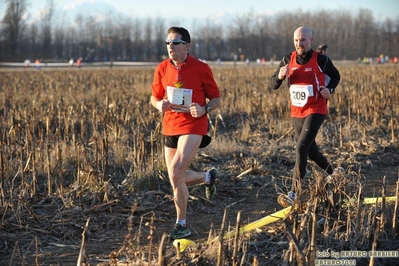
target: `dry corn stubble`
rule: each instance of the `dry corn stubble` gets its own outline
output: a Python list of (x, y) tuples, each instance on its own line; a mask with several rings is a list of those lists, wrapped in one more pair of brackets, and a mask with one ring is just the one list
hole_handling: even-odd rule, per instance
[[(165, 176), (160, 129), (161, 116), (149, 103), (153, 69), (133, 69), (91, 70), (81, 69), (64, 71), (2, 71), (0, 77), (2, 85), (0, 119), (2, 232), (0, 236), (1, 254), (5, 262), (23, 263), (37, 260), (43, 263), (53, 262), (46, 255), (54, 253), (54, 239), (63, 244), (55, 249), (66, 254), (65, 264), (76, 262), (82, 232), (88, 217), (92, 217), (90, 224), (93, 231), (86, 244), (86, 255), (94, 260), (95, 255), (106, 259), (114, 249), (113, 260), (122, 260), (123, 256), (131, 261), (153, 261), (160, 236), (174, 221), (170, 187)], [(289, 115), (288, 96), (283, 87), (277, 91), (268, 91), (267, 80), (275, 68), (223, 68), (214, 68), (215, 77), (221, 89), (223, 102), (221, 108), (210, 114), (212, 145), (200, 152), (192, 167), (200, 169), (215, 165), (221, 172), (218, 184), (220, 196), (213, 205), (201, 201), (201, 190), (196, 187), (190, 189), (193, 197), (190, 202), (191, 216), (206, 209), (216, 215), (204, 217), (202, 222), (188, 221), (198, 233), (199, 240), (211, 228), (210, 221), (216, 224), (216, 231), (221, 228), (223, 206), (230, 206), (228, 221), (235, 223), (235, 210), (243, 209), (242, 220), (256, 220), (266, 212), (271, 213), (275, 207), (276, 192), (284, 191), (283, 179), (289, 179), (294, 160), (293, 155), (294, 140)], [(349, 177), (365, 184), (363, 190), (366, 195), (380, 195), (383, 175), (387, 176), (387, 194), (395, 193), (398, 161), (399, 108), (398, 101), (398, 68), (394, 66), (338, 66), (343, 79), (329, 103), (330, 113), (317, 139), (322, 150), (336, 163), (349, 169)], [(369, 248), (378, 215), (373, 207), (337, 209), (324, 198), (325, 212), (317, 212), (329, 218), (323, 228), (323, 238), (317, 240), (317, 248), (350, 249)], [(280, 224), (267, 227), (267, 231), (255, 233), (256, 242), (244, 237), (233, 246), (228, 242), (228, 250), (240, 250), (233, 261), (238, 259), (272, 265), (273, 259), (282, 258), (286, 237)], [(204, 247), (179, 259), (186, 261), (216, 263), (216, 248)], [(305, 255), (314, 250), (308, 247), (313, 234), (296, 227), (288, 221), (286, 230), (292, 230), (290, 237), (301, 236), (298, 246)], [(349, 201), (358, 191), (344, 191), (344, 179), (337, 184), (336, 197), (339, 202)], [(155, 232), (150, 237), (148, 225), (144, 223), (150, 211), (155, 213)], [(165, 262), (174, 257), (173, 247), (167, 243)], [(323, 183), (319, 183), (312, 195), (324, 195)], [(389, 220), (393, 212), (391, 207), (386, 210), (384, 219)], [(295, 257), (296, 251), (292, 245), (286, 257)], [(348, 220), (355, 221), (358, 227), (345, 226)], [(385, 239), (391, 241), (390, 231), (383, 231)], [(309, 215), (316, 210), (309, 199)], [(40, 253), (30, 244), (38, 240)], [(151, 240), (152, 250), (148, 250), (147, 235)], [(141, 247), (132, 248), (132, 242), (141, 243)], [(125, 243), (122, 247), (120, 240), (128, 233)], [(24, 241), (18, 237), (23, 231), (25, 235)], [(106, 248), (101, 243), (106, 239), (108, 244)], [(301, 225), (306, 228), (311, 219)], [(275, 246), (272, 242), (281, 242), (281, 246)], [(323, 174), (314, 169), (315, 176)], [(392, 224), (387, 223), (385, 228), (392, 228)], [(131, 217), (132, 206), (136, 206)]]

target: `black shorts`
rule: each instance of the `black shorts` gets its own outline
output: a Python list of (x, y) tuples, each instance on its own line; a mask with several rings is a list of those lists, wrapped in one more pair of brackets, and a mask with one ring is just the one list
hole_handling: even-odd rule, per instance
[[(177, 135), (175, 136), (164, 136), (165, 138), (165, 146), (169, 148), (173, 148), (175, 149), (177, 148), (178, 140), (180, 136), (181, 135)], [(211, 137), (207, 135), (204, 135), (203, 137), (200, 145), (199, 148), (203, 148), (209, 145), (211, 141)]]

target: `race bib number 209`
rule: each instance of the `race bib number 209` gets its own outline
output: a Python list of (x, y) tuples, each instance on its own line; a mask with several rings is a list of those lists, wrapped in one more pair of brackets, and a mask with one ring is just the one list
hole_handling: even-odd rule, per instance
[(305, 106), (308, 101), (308, 98), (313, 96), (313, 86), (311, 85), (292, 85), (290, 86), (290, 90), (291, 104), (294, 106), (301, 107)]

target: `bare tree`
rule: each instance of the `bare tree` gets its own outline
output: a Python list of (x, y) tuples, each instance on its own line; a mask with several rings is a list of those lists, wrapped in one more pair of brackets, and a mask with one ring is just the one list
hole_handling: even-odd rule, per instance
[(225, 43), (223, 38), (224, 34), (223, 27), (222, 25), (214, 25), (211, 30), (214, 35), (213, 41), (212, 44), (214, 48), (212, 52), (212, 59), (214, 60), (219, 58), (221, 59), (222, 57), (227, 58), (229, 57), (229, 54), (224, 52), (228, 50), (228, 49), (224, 48), (226, 47), (226, 43)]
[(245, 15), (237, 17), (231, 25), (229, 29), (229, 34), (232, 46), (232, 50), (231, 53), (238, 56), (238, 60), (242, 59), (243, 60), (247, 57), (250, 52), (249, 44), (251, 29), (250, 23), (251, 19), (251, 14), (245, 14)]
[(19, 42), (24, 32), (25, 26), (24, 16), (27, 8), (27, 4), (25, 0), (7, 0), (8, 6), (7, 5), (6, 13), (2, 21), (3, 25), (4, 47), (4, 51), (5, 53), (1, 56), (7, 57), (16, 58), (20, 61), (22, 59), (19, 53), (18, 48)]
[(357, 57), (361, 57), (365, 56), (370, 57), (377, 51), (373, 51), (372, 45), (370, 45), (370, 37), (372, 37), (372, 34), (375, 27), (373, 27), (374, 19), (370, 10), (364, 9), (360, 9), (358, 15), (355, 19), (354, 24), (355, 33), (355, 37), (357, 41), (357, 46), (358, 48), (356, 54)]
[(51, 46), (52, 32), (52, 25), (55, 8), (55, 5), (54, 0), (47, 0), (48, 5), (44, 12), (43, 22), (42, 29), (43, 50), (43, 55), (47, 58), (51, 57), (51, 52), (52, 44)]
[(29, 27), (29, 34), (28, 39), (29, 37), (29, 43), (32, 47), (33, 49), (37, 48), (36, 45), (37, 45), (37, 41), (38, 27), (36, 23), (32, 23)]
[(208, 18), (206, 21), (206, 25), (202, 28), (201, 33), (202, 38), (200, 40), (199, 38), (200, 44), (201, 50), (200, 50), (202, 55), (201, 57), (209, 59), (209, 60), (212, 59), (212, 52), (213, 46), (212, 42), (216, 34), (214, 34), (211, 28), (212, 23), (211, 23)]
[(54, 45), (53, 43), (54, 50), (56, 57), (67, 58), (65, 57), (69, 55), (66, 55), (63, 45), (65, 36), (65, 33), (61, 26), (57, 26), (55, 29), (54, 34)]
[(122, 60), (127, 61), (125, 60), (129, 60), (132, 53), (132, 49), (131, 36), (132, 31), (133, 23), (131, 19), (127, 19), (126, 21), (125, 19), (121, 25), (121, 37), (120, 35), (121, 41), (121, 52)]
[(151, 46), (152, 48), (151, 40), (153, 40), (153, 22), (151, 18), (147, 19), (146, 23), (144, 26), (145, 38), (148, 40), (144, 40), (144, 48), (145, 50), (143, 52), (145, 62), (146, 61), (151, 61), (152, 59), (152, 51)]
[(80, 55), (79, 50), (78, 31), (74, 28), (67, 28), (69, 29), (64, 29), (65, 33), (65, 40), (63, 44), (64, 49), (64, 53), (68, 58), (70, 57), (75, 59), (76, 60), (81, 54)]
[(276, 59), (279, 60), (288, 52), (293, 50), (293, 34), (296, 27), (298, 27), (298, 23), (291, 18), (291, 13), (285, 12), (277, 15), (274, 22), (275, 26), (272, 30), (274, 30), (271, 32), (272, 38), (274, 55), (276, 55)]
[[(379, 51), (388, 51), (385, 53), (389, 56), (398, 56), (399, 54), (399, 37), (398, 33), (399, 25), (399, 16), (395, 24), (395, 21), (391, 19), (386, 19), (384, 23), (382, 24), (379, 32), (378, 33), (379, 40), (380, 40), (378, 48)], [(396, 28), (395, 26), (396, 23)]]
[[(374, 21), (371, 10), (361, 9), (354, 15), (350, 10), (318, 10), (313, 13), (300, 10), (287, 11), (268, 16), (264, 14), (257, 14), (253, 11), (238, 16), (228, 23), (219, 24), (210, 18), (203, 20), (195, 20), (190, 30), (194, 40), (189, 52), (197, 57), (207, 60), (232, 60), (236, 54), (238, 60), (265, 58), (278, 60), (294, 49), (292, 37), (295, 29), (300, 26), (310, 26), (316, 39), (315, 46), (325, 42), (330, 46), (329, 55), (335, 60), (347, 59), (352, 60), (362, 57), (376, 57), (382, 54), (394, 57), (399, 55), (399, 18)], [(41, 20), (36, 22), (25, 20), (27, 7), (26, 0), (7, 0), (7, 10), (0, 26), (0, 61), (21, 61), (27, 58), (61, 58), (66, 61), (71, 57), (77, 58), (82, 57), (89, 60), (116, 60), (159, 61), (166, 57), (166, 52), (163, 40), (166, 36), (165, 19), (161, 17), (143, 20), (136, 18), (112, 17), (100, 22), (96, 17), (85, 14), (77, 14), (74, 26), (63, 23), (57, 24), (55, 0), (47, 0), (47, 7), (42, 13)], [(180, 25), (183, 21), (175, 17), (176, 21), (169, 21), (170, 25)], [(184, 27), (190, 27), (183, 22)]]
[(161, 18), (162, 17), (157, 17), (155, 21), (155, 45), (154, 49), (156, 55), (154, 59), (157, 60), (162, 60), (166, 50), (165, 48), (165, 44), (164, 39), (165, 41), (166, 32), (165, 19)]
[(144, 43), (143, 38), (146, 38), (147, 34), (144, 34), (143, 30), (142, 29), (142, 22), (138, 21), (136, 21), (132, 31), (132, 48), (133, 52), (130, 58), (134, 61), (139, 60), (143, 60), (142, 56), (144, 51), (143, 44)]
[[(336, 14), (334, 19), (331, 23), (333, 30), (326, 40), (320, 42), (328, 44), (329, 48), (329, 56), (333, 59), (346, 59), (351, 55), (355, 53), (356, 47), (356, 39), (353, 37), (354, 33), (353, 20), (349, 11), (343, 11)], [(352, 57), (352, 59), (356, 59), (356, 57)]]

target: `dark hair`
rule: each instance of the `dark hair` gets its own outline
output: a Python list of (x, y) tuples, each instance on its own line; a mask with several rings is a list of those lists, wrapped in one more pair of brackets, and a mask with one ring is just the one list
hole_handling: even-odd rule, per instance
[(191, 38), (189, 33), (185, 28), (181, 27), (177, 27), (173, 26), (174, 27), (169, 28), (167, 32), (168, 34), (171, 33), (177, 33), (181, 35), (181, 40), (186, 41), (184, 42), (189, 43), (191, 42)]
[(326, 50), (328, 47), (326, 44), (321, 44), (323, 45), (319, 45), (317, 49), (317, 52), (321, 52)]

